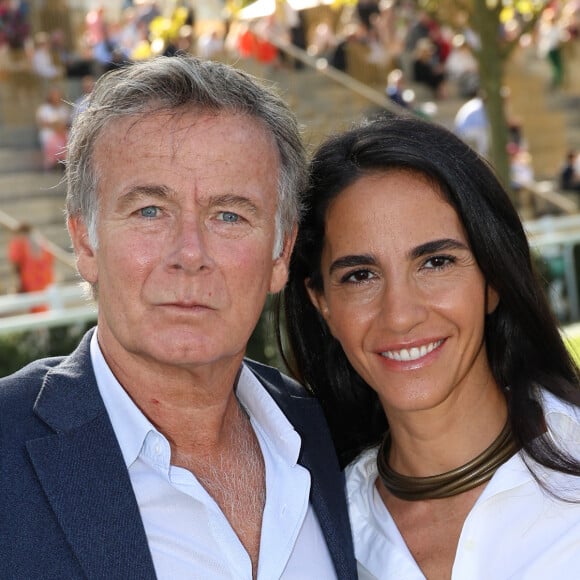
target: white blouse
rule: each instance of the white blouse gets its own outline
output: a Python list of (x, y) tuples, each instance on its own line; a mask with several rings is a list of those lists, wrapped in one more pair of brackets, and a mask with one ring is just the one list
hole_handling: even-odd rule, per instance
[[(580, 478), (553, 472), (536, 465), (535, 472), (551, 487), (566, 497), (575, 499), (577, 503), (569, 503), (555, 499), (543, 491), (524, 464), (521, 454), (517, 454), (498, 469), (468, 515), (462, 529), (453, 566), (451, 580), (580, 580)], [(377, 447), (364, 452), (346, 468), (349, 507), (360, 580), (425, 580), (425, 576), (416, 563), (397, 527), (380, 497), (375, 485), (378, 474), (376, 464)], [(551, 436), (576, 457), (580, 457), (580, 410), (569, 406), (547, 392), (542, 392), (541, 399)]]

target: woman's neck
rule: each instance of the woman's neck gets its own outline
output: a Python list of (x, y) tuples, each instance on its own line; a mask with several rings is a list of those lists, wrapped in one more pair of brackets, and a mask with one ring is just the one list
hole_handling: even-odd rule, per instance
[(388, 461), (391, 468), (400, 474), (418, 477), (425, 477), (447, 472), (468, 462), (488, 448), (495, 440), (507, 422), (507, 402), (504, 395), (499, 388), (494, 386), (483, 391), (469, 401), (448, 400), (436, 408), (406, 413), (388, 413), (391, 441)]

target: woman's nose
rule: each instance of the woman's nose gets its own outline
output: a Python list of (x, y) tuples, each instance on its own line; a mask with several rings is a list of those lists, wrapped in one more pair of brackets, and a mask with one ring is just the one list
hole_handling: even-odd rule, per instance
[(425, 304), (424, 298), (418, 287), (413, 281), (401, 277), (386, 283), (382, 296), (382, 313), (383, 323), (390, 329), (398, 333), (403, 333), (407, 332), (417, 324), (425, 319), (427, 311)]

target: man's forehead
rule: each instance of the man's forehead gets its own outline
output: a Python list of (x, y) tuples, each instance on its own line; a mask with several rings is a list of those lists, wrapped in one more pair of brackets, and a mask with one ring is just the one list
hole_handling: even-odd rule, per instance
[(226, 112), (219, 113), (194, 111), (172, 113), (165, 111), (123, 118), (110, 125), (101, 135), (95, 149), (95, 166), (99, 179), (98, 193), (105, 191), (113, 198), (136, 188), (141, 194), (152, 187), (158, 191), (161, 186), (173, 191), (197, 191), (196, 197), (211, 197), (243, 194), (250, 198), (262, 198), (267, 190), (277, 199), (280, 156), (272, 136), (263, 127), (262, 123), (249, 116)]
[(238, 130), (246, 130), (250, 132), (263, 132), (263, 135), (273, 140), (273, 136), (261, 120), (249, 115), (227, 110), (215, 111), (204, 109), (183, 107), (175, 110), (153, 110), (132, 115), (122, 116), (111, 119), (102, 131), (99, 140), (113, 133), (118, 138), (128, 140), (142, 138), (143, 134), (152, 133), (159, 134), (160, 132), (176, 137), (182, 136), (188, 138), (198, 132), (205, 132), (216, 126), (225, 127), (234, 127)]

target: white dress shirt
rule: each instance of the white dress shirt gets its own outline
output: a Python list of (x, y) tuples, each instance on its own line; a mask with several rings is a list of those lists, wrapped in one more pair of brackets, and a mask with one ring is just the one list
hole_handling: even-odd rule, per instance
[[(133, 402), (115, 378), (105, 361), (99, 347), (95, 331), (91, 343), (91, 358), (98, 385), (122, 451), (141, 513), (157, 576), (161, 580), (252, 580), (252, 566), (247, 552), (216, 503), (192, 473), (185, 469), (171, 465), (170, 445), (167, 440), (149, 421)], [(263, 516), (257, 580), (301, 580), (310, 579), (323, 580), (336, 578), (333, 564), (317, 518), (309, 502), (310, 473), (297, 463), (301, 444), (300, 437), (270, 396), (250, 370), (244, 366), (237, 385), (237, 396), (248, 412), (264, 457), (266, 478), (266, 499)]]
[[(543, 491), (524, 464), (520, 454), (517, 454), (497, 470), (468, 515), (462, 529), (453, 566), (451, 580), (580, 580), (580, 503), (567, 503), (555, 499)], [(347, 494), (360, 580), (426, 580), (406, 545), (396, 525), (379, 495), (375, 485), (378, 474), (376, 465), (377, 447), (362, 453), (347, 469)], [(576, 457), (580, 457), (580, 410), (567, 405), (547, 392), (542, 392), (542, 404), (551, 435)], [(535, 465), (534, 469), (541, 479), (568, 498), (580, 499), (580, 478), (553, 472)]]

